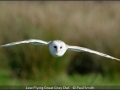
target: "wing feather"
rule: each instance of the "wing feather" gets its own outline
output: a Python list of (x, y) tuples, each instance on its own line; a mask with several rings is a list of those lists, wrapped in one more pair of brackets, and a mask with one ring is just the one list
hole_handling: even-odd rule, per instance
[(120, 59), (116, 58), (106, 54), (96, 51), (86, 48), (77, 46), (68, 46), (68, 50), (73, 50), (74, 51), (81, 52), (82, 51), (91, 53), (95, 54), (108, 58), (114, 59), (120, 61)]
[(28, 40), (27, 40), (15, 42), (10, 43), (2, 45), (0, 47), (6, 47), (16, 45), (18, 44), (29, 43), (36, 45), (47, 45), (49, 42), (44, 41), (35, 39), (30, 39)]

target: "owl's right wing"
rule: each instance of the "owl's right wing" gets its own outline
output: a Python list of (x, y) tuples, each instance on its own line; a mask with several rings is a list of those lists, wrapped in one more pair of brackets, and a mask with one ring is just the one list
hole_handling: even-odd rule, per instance
[(96, 51), (86, 48), (77, 46), (68, 46), (68, 50), (71, 50), (79, 52), (84, 51), (82, 52), (87, 52), (99, 55), (104, 57), (109, 58), (120, 61), (120, 59), (116, 58), (106, 54)]

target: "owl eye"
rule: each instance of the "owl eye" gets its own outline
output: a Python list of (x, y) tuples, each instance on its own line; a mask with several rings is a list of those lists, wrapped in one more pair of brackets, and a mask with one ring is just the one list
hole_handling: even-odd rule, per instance
[(62, 46), (59, 48), (62, 49)]
[(55, 50), (57, 47), (58, 46), (54, 46)]

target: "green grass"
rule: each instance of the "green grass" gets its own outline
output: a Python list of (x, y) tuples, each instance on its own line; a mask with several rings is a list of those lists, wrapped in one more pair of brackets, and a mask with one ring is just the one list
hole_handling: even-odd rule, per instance
[(114, 81), (109, 78), (104, 78), (99, 74), (94, 74), (84, 75), (80, 75), (76, 74), (72, 76), (69, 76), (65, 74), (60, 74), (57, 76), (49, 79), (41, 80), (40, 79), (36, 80), (31, 80), (19, 79), (11, 77), (11, 72), (10, 74), (9, 70), (0, 70), (1, 74), (0, 72), (0, 86), (24, 86), (29, 85), (27, 86), (36, 85), (58, 85), (58, 86), (62, 85), (60, 86), (65, 85), (71, 85), (69, 86), (76, 85), (80, 85), (78, 86), (82, 85), (80, 86), (85, 85), (100, 86), (118, 86), (120, 85), (120, 81), (118, 80), (119, 81), (114, 80)]
[[(35, 2), (36, 3), (30, 2), (0, 2), (0, 41), (0, 45), (12, 42), (28, 39), (39, 39), (47, 41), (55, 39), (59, 39), (64, 41), (70, 45), (82, 46), (88, 48), (111, 55), (117, 58), (120, 58), (120, 48), (118, 47), (120, 44), (120, 3), (116, 2), (75, 2)], [(26, 45), (18, 45), (13, 47), (1, 48), (0, 51), (0, 67), (10, 67), (11, 71), (6, 69), (0, 70), (0, 85), (2, 86), (37, 85), (83, 85), (108, 86), (112, 86), (120, 85), (119, 73), (120, 69), (120, 62), (104, 58), (96, 55), (90, 54), (85, 53), (85, 54), (80, 53), (71, 51), (67, 51), (65, 55), (60, 58), (56, 58), (51, 55), (47, 47), (38, 46), (30, 45), (24, 44)], [(96, 74), (80, 75), (74, 74), (73, 76), (69, 76), (63, 73), (66, 69), (66, 68), (70, 68), (73, 66), (73, 63), (68, 67), (68, 64), (73, 61), (78, 63), (76, 64), (82, 65), (87, 67), (87, 65), (92, 65), (95, 69), (99, 68), (103, 72), (108, 74), (103, 78), (100, 74)], [(21, 79), (15, 78), (20, 72)], [(89, 60), (86, 60), (86, 57), (89, 57)], [(85, 61), (83, 65), (81, 60)], [(87, 61), (91, 60), (91, 64)], [(14, 71), (14, 74), (10, 73)], [(87, 70), (89, 70), (89, 66)], [(100, 70), (94, 70), (99, 71)], [(37, 78), (35, 79), (32, 78)]]

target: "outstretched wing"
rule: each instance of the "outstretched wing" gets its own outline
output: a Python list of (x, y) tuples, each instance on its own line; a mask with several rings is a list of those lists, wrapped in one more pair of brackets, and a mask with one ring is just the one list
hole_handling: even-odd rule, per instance
[(18, 44), (29, 43), (36, 45), (47, 45), (49, 42), (44, 41), (40, 40), (32, 39), (28, 39), (30, 40), (27, 40), (15, 42), (10, 43), (2, 45), (0, 47), (6, 47), (16, 45)]
[(96, 54), (104, 57), (114, 59), (120, 61), (120, 59), (116, 58), (106, 54), (92, 50), (87, 48), (75, 46), (68, 46), (68, 50), (73, 50), (74, 51), (81, 52), (82, 51)]

